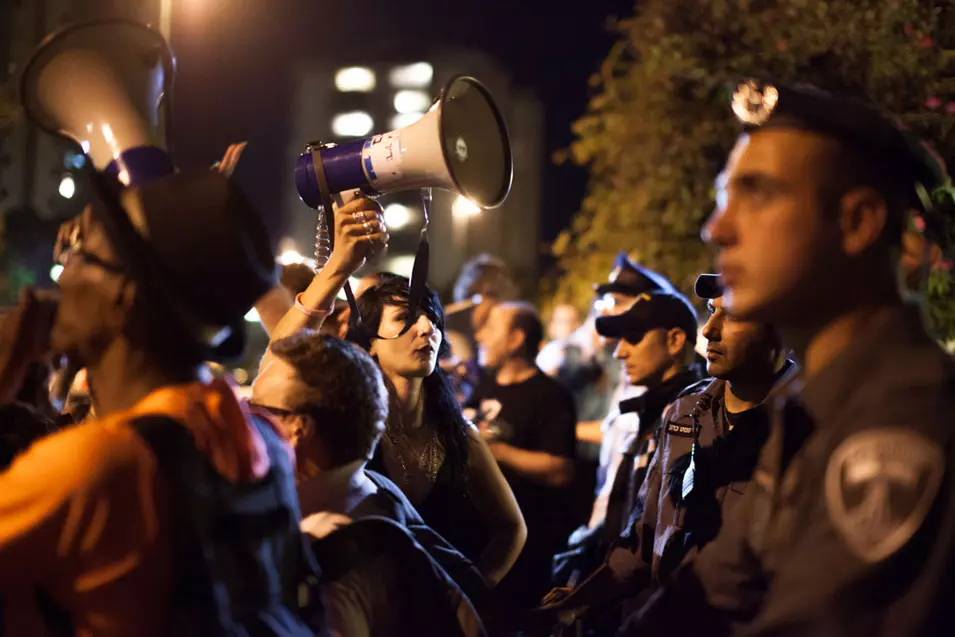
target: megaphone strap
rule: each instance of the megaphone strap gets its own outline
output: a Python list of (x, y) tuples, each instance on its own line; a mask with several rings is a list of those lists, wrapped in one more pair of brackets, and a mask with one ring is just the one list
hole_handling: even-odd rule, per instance
[[(335, 225), (333, 204), (321, 153), (321, 144), (310, 146), (313, 162), (313, 171), (319, 186), (320, 199), (328, 234), (329, 251), (334, 250), (334, 231)], [(349, 318), (350, 327), (357, 328), (361, 323), (361, 315), (350, 282), (346, 280), (344, 287), (346, 298), (350, 309)]]

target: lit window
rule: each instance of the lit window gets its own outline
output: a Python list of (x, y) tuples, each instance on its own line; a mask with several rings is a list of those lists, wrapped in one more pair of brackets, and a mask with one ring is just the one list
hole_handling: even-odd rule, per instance
[(420, 119), (424, 113), (416, 112), (414, 113), (405, 113), (393, 115), (389, 121), (391, 130), (399, 129), (414, 123)]
[(399, 203), (392, 203), (385, 207), (384, 212), (384, 219), (386, 226), (390, 229), (399, 229), (405, 226), (411, 221), (412, 213), (411, 208)]
[(70, 199), (74, 196), (76, 188), (75, 182), (72, 176), (67, 174), (63, 176), (59, 185), (58, 191), (61, 196), (66, 199)]
[(397, 113), (405, 114), (414, 113), (421, 113), (428, 110), (432, 101), (428, 92), (417, 90), (401, 90), (396, 93), (394, 99), (394, 108)]
[(481, 213), (481, 208), (474, 202), (462, 196), (458, 196), (452, 206), (452, 212), (455, 217), (464, 217), (475, 216)]
[(374, 122), (371, 116), (367, 112), (361, 111), (351, 111), (353, 112), (342, 113), (334, 117), (332, 121), (332, 130), (334, 134), (339, 137), (359, 137), (368, 135), (372, 130), (374, 126)]
[(375, 73), (370, 69), (366, 67), (346, 67), (338, 70), (335, 76), (335, 85), (338, 90), (344, 92), (370, 92), (374, 90), (376, 83)]
[(428, 62), (420, 62), (416, 63), (395, 67), (390, 71), (389, 76), (390, 83), (395, 87), (404, 88), (424, 88), (430, 86), (433, 76), (433, 68)]

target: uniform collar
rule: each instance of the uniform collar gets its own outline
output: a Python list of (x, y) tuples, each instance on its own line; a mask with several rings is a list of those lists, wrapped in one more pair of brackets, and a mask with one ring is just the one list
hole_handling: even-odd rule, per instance
[(844, 404), (865, 385), (867, 376), (875, 368), (886, 351), (930, 344), (931, 340), (927, 334), (919, 306), (906, 304), (881, 310), (879, 315), (859, 333), (858, 337), (851, 343), (811, 379), (798, 378), (787, 384), (785, 394), (791, 398), (798, 397), (815, 422), (822, 425), (836, 421)]

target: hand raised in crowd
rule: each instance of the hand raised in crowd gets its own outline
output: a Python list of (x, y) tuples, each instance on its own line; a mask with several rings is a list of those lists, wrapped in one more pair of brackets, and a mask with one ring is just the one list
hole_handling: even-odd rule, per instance
[(385, 225), (381, 205), (375, 201), (366, 197), (360, 196), (335, 210), (334, 239), (333, 251), (328, 263), (336, 269), (350, 275), (364, 265), (367, 260), (373, 259), (380, 255), (387, 246), (390, 236)]
[(5, 404), (14, 400), (24, 381), (32, 363), (45, 361), (50, 356), (50, 335), (55, 317), (57, 306), (54, 293), (38, 291), (28, 288), (22, 290), (17, 305), (13, 307), (3, 319), (0, 328), (0, 404)]

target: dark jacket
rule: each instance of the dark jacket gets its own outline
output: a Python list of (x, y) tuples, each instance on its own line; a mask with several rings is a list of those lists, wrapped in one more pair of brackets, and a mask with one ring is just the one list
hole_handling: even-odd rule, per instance
[(737, 515), (726, 521), (716, 539), (701, 550), (695, 560), (677, 572), (624, 634), (641, 635), (731, 634), (788, 636), (867, 635), (900, 637), (949, 634), (955, 617), (955, 474), (951, 469), (955, 456), (955, 363), (926, 333), (916, 309), (903, 307), (885, 310), (844, 351), (804, 384), (796, 377), (772, 400), (771, 431)]

